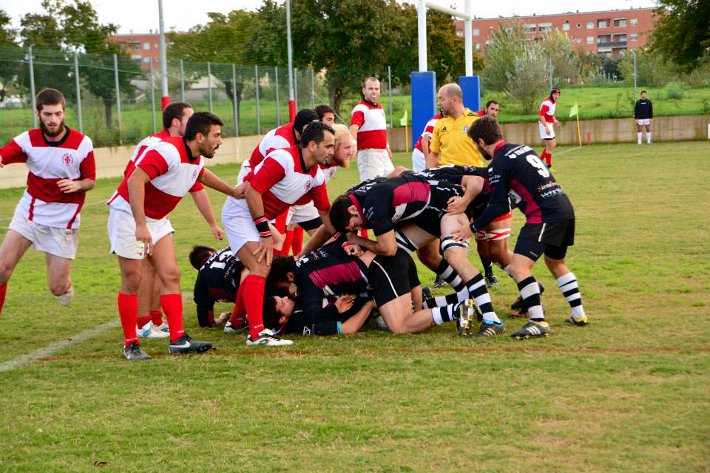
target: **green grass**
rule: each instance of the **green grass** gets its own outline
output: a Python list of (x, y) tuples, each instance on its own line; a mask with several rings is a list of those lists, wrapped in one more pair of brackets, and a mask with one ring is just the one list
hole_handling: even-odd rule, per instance
[[(569, 252), (569, 263), (579, 280), (591, 324), (583, 329), (562, 324), (569, 310), (549, 274), (538, 264), (535, 273), (548, 289), (542, 298), (554, 333), (547, 339), (518, 342), (507, 336), (479, 342), (456, 337), (450, 325), (418, 335), (395, 336), (374, 330), (347, 337), (316, 338), (294, 337), (294, 347), (274, 350), (245, 348), (243, 337), (198, 328), (193, 302), (185, 302), (185, 325), (191, 336), (214, 342), (219, 349), (203, 356), (168, 357), (165, 341), (147, 341), (143, 344), (153, 361), (129, 364), (121, 355), (122, 336), (119, 326), (55, 355), (0, 374), (0, 471), (191, 471), (516, 472), (704, 472), (710, 463), (709, 353), (710, 222), (706, 214), (709, 143), (636, 145), (629, 144), (557, 149), (554, 173), (574, 202), (578, 220), (576, 244)], [(0, 324), (0, 364), (118, 318), (114, 304), (120, 278), (115, 257), (107, 255), (106, 207), (99, 203), (111, 194), (118, 180), (100, 180), (82, 214), (81, 245), (72, 271), (77, 293), (73, 306), (60, 308), (46, 289), (43, 256), (31, 249), (13, 274)], [(190, 290), (195, 274), (186, 258), (191, 244), (214, 243), (189, 198), (172, 215), (184, 290)], [(501, 317), (517, 294), (512, 282), (499, 270), (501, 285), (491, 292)], [(22, 190), (0, 190), (0, 227), (5, 228)], [(354, 167), (335, 176), (330, 195), (335, 195), (356, 180)], [(236, 178), (237, 165), (212, 168), (230, 182)], [(503, 317), (510, 332), (524, 322)], [(213, 192), (212, 201), (218, 212), (224, 199)], [(432, 283), (432, 273), (421, 270), (423, 282)], [(515, 213), (514, 235), (524, 221)], [(407, 164), (407, 157), (400, 153), (398, 163)]]
[[(571, 87), (563, 89), (563, 94), (559, 102), (556, 115), (562, 121), (567, 120), (570, 109), (577, 101), (581, 119), (626, 118), (633, 116), (633, 87), (613, 87)], [(646, 88), (653, 103), (655, 116), (684, 115), (700, 115), (710, 113), (710, 88), (690, 89), (680, 89), (677, 85), (658, 89)], [(154, 130), (150, 105), (145, 103), (139, 105), (122, 105), (122, 143), (136, 143)], [(104, 109), (99, 101), (86, 99), (84, 103), (82, 119), (85, 133), (91, 136), (96, 146), (116, 145), (119, 141), (116, 132), (105, 129)], [(32, 114), (26, 109), (0, 109), (0, 143), (4, 143), (33, 126)], [(519, 104), (505, 97), (504, 93), (485, 93), (481, 99), (482, 104), (491, 99), (497, 100), (503, 105), (499, 118), (502, 123), (537, 122), (537, 113), (525, 114)], [(256, 101), (252, 98), (241, 102), (240, 136), (257, 135)], [(260, 104), (260, 128), (263, 133), (278, 126), (276, 101), (261, 99)], [(222, 117), (226, 123), (224, 131), (225, 136), (236, 136), (231, 102), (214, 98), (212, 111)], [(393, 125), (398, 126), (406, 108), (410, 126), (412, 118), (410, 96), (396, 95), (392, 97)], [(360, 98), (350, 97), (343, 101), (341, 115), (343, 120), (349, 121), (350, 112)], [(70, 104), (67, 110), (67, 125), (79, 128), (74, 106)], [(287, 100), (282, 98), (279, 103), (281, 123), (286, 123), (288, 115)], [(389, 120), (390, 110), (390, 100), (387, 93), (383, 93), (382, 102)], [(207, 99), (202, 102), (192, 102), (196, 110), (208, 110)], [(310, 97), (301, 100), (299, 107), (306, 107), (310, 105)], [(160, 131), (160, 111), (158, 106), (155, 127)], [(316, 104), (327, 102), (327, 98), (316, 97)], [(545, 97), (545, 91), (541, 91), (540, 101)]]

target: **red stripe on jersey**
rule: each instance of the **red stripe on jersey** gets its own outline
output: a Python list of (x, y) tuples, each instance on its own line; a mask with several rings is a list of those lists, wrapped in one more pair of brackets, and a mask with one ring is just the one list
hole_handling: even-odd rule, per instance
[(414, 202), (425, 202), (428, 200), (430, 193), (430, 184), (423, 182), (410, 182), (405, 185), (398, 186), (394, 189), (393, 194), (392, 206), (396, 207), (402, 204), (406, 204)]
[(85, 192), (63, 193), (57, 184), (57, 182), (62, 179), (56, 178), (42, 178), (29, 171), (27, 178), (28, 191), (32, 196), (46, 202), (77, 204), (82, 205), (85, 198)]
[(255, 175), (253, 170), (244, 180), (250, 182), (250, 186), (261, 194), (265, 194), (271, 187), (284, 178), (285, 174), (284, 168), (275, 160), (269, 160), (264, 162), (258, 173)]
[(370, 131), (358, 131), (357, 138), (358, 143), (357, 145), (358, 149), (386, 149), (387, 145), (387, 132), (384, 130), (374, 130)]

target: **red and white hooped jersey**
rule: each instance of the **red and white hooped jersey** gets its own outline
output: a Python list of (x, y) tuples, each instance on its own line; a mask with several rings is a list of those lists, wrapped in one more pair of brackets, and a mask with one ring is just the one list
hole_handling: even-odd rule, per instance
[(431, 137), (435, 126), (438, 120), (442, 118), (442, 114), (436, 114), (426, 123), (425, 128), (423, 132), (416, 143), (414, 148), (419, 150), (419, 151), (423, 152), (422, 145), (422, 139), (424, 136)]
[[(271, 152), (250, 174), (245, 177), (245, 181), (250, 182), (251, 187), (259, 192), (262, 196), (264, 208), (264, 216), (268, 219), (274, 219), (293, 205), (304, 205), (312, 200), (318, 210), (327, 211), (330, 207), (325, 182), (325, 177), (321, 168), (317, 165), (312, 166), (310, 170), (305, 171), (302, 166), (302, 158), (299, 146), (294, 146), (288, 149), (278, 149)], [(236, 199), (229, 197), (225, 204), (225, 208), (236, 204)]]
[(154, 144), (146, 149), (136, 158), (134, 169), (123, 180), (112, 197), (108, 200), (108, 205), (113, 208), (131, 213), (130, 202), (127, 184), (128, 180), (138, 166), (152, 178), (145, 186), (144, 210), (146, 216), (157, 220), (167, 216), (175, 207), (187, 192), (194, 192), (200, 184), (197, 180), (204, 172), (204, 162), (202, 156), (198, 156), (191, 161), (188, 149), (182, 137), (169, 137)]
[(354, 108), (351, 114), (350, 126), (355, 125), (359, 126), (357, 134), (357, 150), (370, 149), (387, 149), (387, 124), (384, 110), (381, 104), (373, 104), (362, 99)]
[(554, 123), (555, 117), (554, 118), (556, 104), (548, 97), (542, 103), (540, 109), (539, 116), (543, 118), (546, 123)]
[(269, 131), (262, 139), (257, 147), (253, 151), (248, 161), (243, 162), (237, 179), (237, 184), (241, 184), (246, 176), (272, 151), (276, 149), (285, 149), (297, 145), (293, 131), (293, 123), (290, 122), (275, 129)]
[(56, 183), (63, 179), (81, 180), (86, 178), (96, 180), (95, 162), (92, 140), (78, 131), (67, 128), (67, 133), (63, 139), (55, 143), (46, 141), (41, 129), (35, 129), (22, 133), (0, 150), (3, 165), (14, 163), (25, 163), (28, 168), (27, 187), (16, 208), (31, 221), (45, 226), (72, 229), (80, 228), (79, 212), (84, 203), (86, 192), (63, 193)]

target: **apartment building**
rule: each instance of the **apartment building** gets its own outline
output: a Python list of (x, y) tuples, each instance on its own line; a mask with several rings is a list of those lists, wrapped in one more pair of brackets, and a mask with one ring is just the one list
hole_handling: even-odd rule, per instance
[[(603, 55), (620, 56), (630, 49), (634, 49), (645, 46), (654, 27), (654, 8), (639, 8), (618, 10), (590, 12), (568, 12), (557, 14), (474, 19), (472, 25), (473, 48), (485, 57), (486, 47), (490, 42), (492, 33), (500, 28), (510, 28), (513, 21), (521, 23), (530, 41), (537, 41), (547, 33), (557, 30), (568, 36), (575, 47), (580, 47), (586, 51)], [(456, 21), (457, 34), (463, 37), (464, 26), (462, 21)]]
[(110, 41), (123, 46), (125, 51), (130, 55), (133, 60), (140, 63), (142, 72), (147, 72), (150, 68), (151, 61), (154, 69), (160, 68), (160, 49), (159, 34), (151, 32), (144, 34), (119, 34), (108, 37)]

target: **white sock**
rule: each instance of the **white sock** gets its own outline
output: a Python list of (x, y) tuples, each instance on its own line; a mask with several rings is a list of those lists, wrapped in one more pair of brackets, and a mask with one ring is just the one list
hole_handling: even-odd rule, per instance
[(642, 132), (637, 132), (637, 144), (642, 144)]
[(646, 136), (647, 138), (647, 143), (650, 144), (651, 144), (651, 132), (647, 132)]

